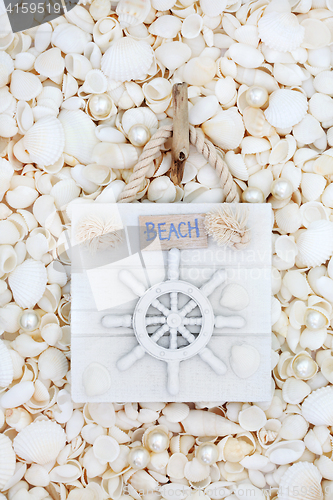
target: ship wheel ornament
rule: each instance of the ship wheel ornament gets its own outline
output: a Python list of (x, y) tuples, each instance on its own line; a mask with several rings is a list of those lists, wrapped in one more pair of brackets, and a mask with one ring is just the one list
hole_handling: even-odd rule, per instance
[(227, 370), (225, 363), (214, 354), (207, 345), (212, 336), (214, 328), (242, 328), (245, 324), (244, 318), (240, 316), (215, 316), (212, 306), (208, 298), (218, 286), (226, 280), (227, 274), (225, 270), (220, 270), (214, 273), (210, 280), (198, 288), (191, 283), (179, 280), (180, 268), (180, 251), (176, 247), (168, 251), (168, 263), (167, 280), (148, 289), (128, 270), (120, 271), (119, 278), (139, 299), (136, 305), (133, 315), (116, 316), (112, 315), (105, 315), (102, 319), (102, 325), (107, 328), (129, 327), (133, 328), (138, 344), (128, 353), (117, 361), (117, 367), (121, 372), (130, 369), (134, 363), (148, 354), (159, 360), (167, 362), (167, 373), (168, 377), (167, 388), (170, 395), (177, 395), (179, 391), (179, 371), (180, 363), (198, 355), (213, 371), (219, 375), (225, 374)]

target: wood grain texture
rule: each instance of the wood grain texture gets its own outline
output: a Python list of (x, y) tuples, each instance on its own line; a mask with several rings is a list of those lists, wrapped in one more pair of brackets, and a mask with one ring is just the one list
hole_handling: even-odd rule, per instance
[(183, 176), (185, 162), (189, 155), (189, 132), (188, 109), (188, 102), (187, 83), (180, 83), (173, 86), (173, 129), (172, 152), (173, 163), (171, 169), (171, 179), (174, 184), (178, 185), (181, 183)]

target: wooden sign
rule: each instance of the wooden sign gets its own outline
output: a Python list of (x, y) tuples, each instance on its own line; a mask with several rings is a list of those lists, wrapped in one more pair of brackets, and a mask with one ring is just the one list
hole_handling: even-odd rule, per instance
[(203, 248), (208, 248), (208, 237), (205, 230), (204, 223), (204, 214), (181, 214), (179, 215), (169, 215), (139, 216), (140, 234), (140, 238), (141, 248), (146, 251), (159, 250), (168, 250), (172, 248), (184, 249)]

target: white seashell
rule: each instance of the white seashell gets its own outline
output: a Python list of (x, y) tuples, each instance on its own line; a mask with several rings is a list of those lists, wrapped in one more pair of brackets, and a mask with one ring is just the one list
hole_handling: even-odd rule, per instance
[(321, 485), (322, 477), (317, 467), (311, 463), (304, 461), (294, 464), (288, 468), (281, 478), (279, 486), (278, 497), (281, 500), (291, 500), (292, 496), (289, 492), (300, 486), (304, 488), (304, 492), (302, 494), (302, 499), (307, 500), (321, 500), (323, 496)]
[(247, 25), (245, 26), (241, 26), (237, 28), (234, 34), (236, 41), (242, 43), (250, 45), (254, 47), (255, 48), (257, 48), (259, 42), (259, 38), (258, 29), (256, 26)]
[(282, 439), (290, 440), (294, 439), (298, 440), (299, 439), (303, 439), (307, 432), (309, 427), (309, 425), (306, 421), (301, 415), (296, 414), (292, 414), (286, 416), (282, 423), (282, 426), (280, 430), (279, 435)]
[(323, 122), (330, 122), (333, 117), (333, 99), (328, 95), (317, 92), (309, 99), (309, 111), (318, 121)]
[(283, 465), (291, 463), (297, 460), (301, 457), (305, 450), (305, 445), (303, 441), (299, 440), (290, 440), (288, 441), (284, 441), (274, 444), (267, 449), (266, 454), (272, 463), (279, 465)]
[(38, 26), (38, 27), (35, 34), (34, 42), (34, 46), (39, 53), (41, 53), (45, 51), (49, 46), (51, 42), (52, 32), (52, 27), (50, 23), (45, 23), (42, 25)]
[(313, 166), (313, 171), (318, 174), (325, 176), (327, 175), (331, 175), (333, 172), (333, 158), (331, 155), (330, 157), (331, 150), (327, 150), (324, 154), (321, 155), (314, 161)]
[[(11, 440), (6, 435), (2, 434), (0, 436), (0, 490), (4, 490), (3, 489), (14, 474), (15, 470), (16, 461), (16, 457), (12, 445)], [(5, 498), (4, 494), (3, 496), (4, 500)]]
[(95, 146), (99, 142), (95, 134), (96, 125), (87, 114), (80, 110), (70, 111), (66, 110), (62, 110), (59, 115), (59, 119), (63, 127), (65, 136), (65, 145), (63, 150), (66, 154), (74, 157), (77, 161), (86, 165), (92, 163), (92, 153)]
[[(235, 423), (219, 415), (201, 410), (190, 410), (189, 415), (182, 422), (185, 432), (193, 436), (208, 436), (215, 435), (226, 436), (230, 434), (235, 434), (242, 431), (241, 427)], [(193, 443), (190, 446), (191, 449)]]
[(176, 423), (177, 422), (179, 422), (187, 417), (189, 413), (189, 407), (187, 404), (183, 403), (170, 403), (166, 405), (162, 411), (163, 414), (167, 417), (168, 421)]
[(305, 30), (304, 38), (302, 42), (302, 47), (309, 49), (315, 49), (327, 46), (330, 42), (331, 38), (331, 34), (329, 29), (323, 22), (318, 19), (312, 18), (305, 18), (300, 24)]
[(33, 382), (28, 381), (24, 381), (17, 384), (12, 387), (2, 396), (1, 401), (1, 406), (4, 408), (14, 408), (19, 406), (29, 401), (33, 394), (35, 390)]
[(111, 386), (111, 379), (110, 375), (108, 371), (102, 364), (98, 363), (90, 363), (85, 369), (82, 376), (83, 380), (83, 384), (85, 389), (85, 393), (86, 393), (88, 397), (96, 396), (104, 394), (108, 391)]
[(0, 357), (1, 361), (0, 372), (0, 387), (7, 387), (12, 383), (14, 374), (13, 363), (9, 350), (3, 340), (0, 339)]
[(148, 188), (148, 200), (153, 201), (160, 203), (173, 202), (175, 198), (176, 194), (176, 189), (174, 185), (171, 181), (169, 177), (165, 176), (161, 176), (152, 180)]
[(231, 174), (238, 179), (246, 181), (248, 180), (249, 176), (247, 168), (243, 158), (241, 154), (237, 154), (232, 151), (227, 151), (226, 155), (225, 156), (225, 160), (229, 168)]
[(63, 76), (62, 89), (63, 94), (65, 100), (73, 96), (77, 93), (78, 89), (78, 84), (74, 77), (68, 73)]
[[(243, 112), (243, 118), (246, 130), (251, 134), (251, 136), (262, 138), (262, 137), (267, 136), (265, 137), (272, 135), (274, 129), (268, 122), (265, 117), (264, 113), (261, 109), (257, 108), (247, 107)], [(270, 159), (270, 163), (272, 163), (271, 158)], [(280, 143), (284, 143), (281, 140)]]
[(47, 275), (45, 267), (41, 262), (28, 259), (20, 265), (16, 267), (16, 269), (9, 274), (8, 282), (13, 294), (14, 298), (18, 305), (24, 308), (30, 308), (34, 307), (43, 294), (45, 290), (47, 279)]
[[(111, 17), (101, 17), (95, 25), (93, 31), (93, 38), (95, 43), (103, 54), (110, 46), (113, 41), (117, 40), (122, 37), (122, 31), (119, 22), (115, 19)], [(99, 64), (93, 67), (100, 68), (100, 64), (101, 58), (100, 59)]]
[(112, 437), (103, 435), (96, 438), (93, 445), (93, 451), (95, 456), (102, 464), (106, 464), (107, 462), (111, 462), (115, 461), (118, 457), (120, 453), (120, 448), (118, 442)]
[(18, 129), (16, 125), (15, 119), (9, 115), (5, 113), (1, 114), (0, 115), (0, 132), (1, 136), (6, 138), (13, 137), (18, 131)]
[(251, 431), (259, 431), (266, 424), (267, 420), (266, 416), (263, 410), (257, 406), (253, 405), (239, 412), (238, 419), (239, 423), (244, 430)]
[(136, 125), (144, 125), (148, 129), (151, 137), (158, 129), (158, 121), (155, 114), (148, 108), (136, 108), (127, 110), (123, 115), (121, 122), (123, 130), (127, 136), (128, 136), (132, 127)]
[(80, 89), (79, 93), (82, 97), (82, 92), (87, 95), (94, 94), (101, 94), (107, 91), (108, 83), (106, 76), (99, 69), (93, 69), (87, 73), (84, 83)]
[(197, 37), (200, 33), (203, 27), (203, 21), (202, 17), (198, 14), (191, 14), (185, 18), (182, 25), (181, 32), (182, 36), (187, 39), (192, 39)]
[(235, 345), (231, 348), (231, 352), (230, 363), (231, 367), (234, 372), (239, 378), (244, 379), (251, 377), (258, 370), (260, 363), (260, 355), (258, 351), (252, 346), (245, 344), (241, 345)]
[(202, 129), (207, 136), (212, 140), (214, 144), (224, 149), (228, 150), (237, 148), (240, 144), (244, 136), (245, 130), (242, 119), (236, 108), (231, 108), (220, 112), (202, 125)]
[(283, 399), (288, 403), (293, 404), (297, 404), (301, 403), (306, 396), (308, 396), (311, 391), (311, 389), (307, 383), (302, 380), (299, 380), (291, 377), (286, 380), (283, 385), (282, 389)]
[(306, 115), (308, 105), (306, 97), (300, 92), (288, 89), (280, 89), (275, 91), (270, 95), (268, 108), (266, 109), (264, 113), (267, 120), (273, 127), (284, 128), (292, 127), (300, 122)]
[(318, 389), (312, 392), (305, 400), (302, 405), (302, 414), (305, 419), (310, 423), (316, 425), (323, 425), (330, 426), (333, 421), (333, 390), (332, 386), (326, 386)]
[(155, 50), (155, 55), (157, 60), (164, 66), (171, 71), (174, 71), (184, 64), (190, 59), (191, 55), (191, 48), (186, 44), (178, 41), (170, 42), (164, 43)]
[(226, 286), (222, 291), (222, 295), (220, 301), (221, 305), (230, 309), (239, 311), (244, 309), (248, 306), (249, 302), (249, 296), (245, 288), (240, 285), (235, 283), (231, 283)]
[(215, 17), (221, 14), (226, 8), (229, 2), (226, 0), (200, 0), (200, 6), (204, 14), (209, 17)]
[(126, 28), (130, 26), (136, 26), (144, 22), (150, 12), (151, 6), (150, 0), (120, 0), (117, 5), (116, 12), (118, 15), (119, 22), (122, 28)]
[(42, 420), (44, 421), (35, 421), (18, 433), (13, 442), (14, 450), (19, 457), (29, 462), (33, 462), (42, 465), (55, 460), (61, 449), (63, 449), (66, 443), (66, 436), (64, 431), (60, 425), (54, 422)]
[(294, 241), (292, 237), (284, 235), (278, 237), (275, 242), (275, 251), (278, 257), (287, 262), (295, 262), (295, 258), (298, 252), (297, 246)]
[(209, 476), (210, 471), (210, 467), (207, 465), (202, 464), (198, 459), (194, 457), (192, 460), (186, 463), (184, 469), (184, 475), (186, 479), (190, 481), (199, 482), (205, 479)]
[(245, 68), (258, 68), (264, 61), (264, 57), (260, 51), (254, 47), (243, 43), (234, 43), (229, 48), (228, 52), (232, 60), (237, 64)]
[(80, 192), (80, 188), (76, 184), (74, 180), (70, 179), (65, 179), (67, 180), (62, 180), (55, 184), (51, 190), (49, 195), (53, 196), (55, 202), (55, 206), (59, 209), (63, 209), (68, 203), (79, 196)]
[(189, 111), (189, 122), (193, 125), (199, 125), (213, 117), (217, 113), (220, 108), (217, 98), (214, 96), (208, 96), (199, 99), (195, 104)]
[(152, 7), (158, 11), (166, 11), (170, 9), (175, 5), (176, 1), (177, 0), (151, 0)]
[(89, 11), (94, 20), (98, 21), (100, 19), (104, 17), (109, 15), (111, 10), (111, 0), (93, 0), (89, 8)]
[(318, 174), (312, 173), (303, 173), (302, 178), (301, 185), (302, 193), (306, 200), (313, 201), (319, 199), (323, 192), (325, 188), (326, 184), (326, 179), (322, 176)]
[(63, 23), (55, 27), (54, 32), (53, 30), (51, 41), (54, 46), (59, 48), (63, 53), (67, 54), (72, 53), (83, 54), (86, 44), (90, 42), (92, 38), (90, 34), (84, 31), (80, 28), (76, 26), (67, 23)]
[[(298, 271), (287, 271), (283, 279), (283, 285), (288, 288), (288, 289), (293, 296), (302, 300), (306, 300), (310, 291), (305, 275)], [(295, 250), (297, 251), (297, 246), (295, 245), (288, 255), (286, 256), (291, 257)], [(290, 262), (290, 259), (286, 260)], [(295, 257), (294, 254), (293, 261)]]
[(20, 239), (20, 234), (14, 223), (9, 220), (1, 220), (0, 223), (0, 244), (3, 245), (11, 245), (17, 243)]
[[(99, 142), (95, 147), (92, 154), (92, 159), (97, 165), (115, 169), (129, 169), (134, 167), (138, 160), (138, 150), (131, 144), (114, 144), (106, 142)], [(97, 182), (99, 178), (91, 178), (87, 176), (89, 180)], [(84, 171), (84, 174), (87, 175), (88, 165)], [(111, 175), (111, 181), (115, 177)], [(111, 182), (107, 179), (103, 182)], [(108, 172), (112, 175), (112, 170)]]
[(190, 61), (185, 64), (183, 71), (183, 80), (191, 85), (201, 86), (205, 85), (211, 81), (214, 77), (216, 72), (216, 65), (214, 59), (205, 56), (201, 56), (190, 59)]
[(49, 347), (41, 354), (38, 361), (38, 365), (41, 377), (46, 380), (57, 381), (62, 379), (66, 374), (68, 370), (68, 361), (65, 355), (59, 350), (53, 347)]
[(333, 81), (333, 76), (331, 72), (332, 71), (323, 71), (316, 75), (313, 81), (313, 85), (315, 90), (320, 93), (326, 94), (332, 97), (333, 95), (332, 85)]
[(324, 206), (319, 202), (313, 201), (305, 203), (300, 207), (300, 212), (302, 216), (302, 221), (304, 227), (308, 228), (311, 223), (315, 221), (322, 220), (328, 220), (328, 215), (326, 210)]
[(20, 101), (17, 103), (16, 116), (17, 123), (19, 130), (19, 132), (23, 135), (25, 135), (27, 131), (31, 128), (34, 122), (33, 113), (31, 108), (26, 101)]
[(267, 139), (248, 136), (244, 137), (244, 138), (241, 143), (242, 155), (254, 154), (261, 153), (267, 151), (271, 148), (270, 142)]
[(263, 14), (265, 15), (259, 20), (258, 25), (259, 36), (266, 45), (272, 49), (283, 52), (289, 52), (298, 49), (301, 45), (305, 36), (305, 28), (299, 24), (297, 17), (289, 12), (278, 12), (274, 11)]
[(175, 38), (180, 31), (182, 26), (182, 23), (180, 19), (174, 16), (170, 15), (165, 15), (156, 19), (148, 28), (149, 33), (158, 36), (162, 38)]
[(173, 478), (176, 479), (183, 479), (184, 477), (184, 470), (185, 466), (188, 461), (187, 457), (184, 454), (180, 453), (173, 453), (170, 458), (167, 467), (167, 472), (168, 476)]
[(48, 279), (48, 283), (55, 284), (53, 283), (57, 284), (62, 287), (67, 283), (67, 275), (64, 266), (58, 261), (53, 261), (46, 267)]
[(301, 233), (296, 242), (298, 249), (298, 259), (303, 265), (312, 267), (320, 265), (326, 262), (332, 254), (333, 250), (333, 235), (332, 224), (330, 221), (320, 220), (311, 223), (308, 229)]
[(273, 176), (270, 170), (266, 169), (267, 170), (261, 170), (258, 172), (250, 176), (248, 182), (248, 186), (251, 187), (256, 187), (260, 189), (263, 193), (265, 198), (269, 195), (271, 187), (271, 185), (273, 181)]
[(296, 140), (301, 144), (310, 144), (324, 136), (324, 132), (318, 120), (311, 115), (307, 113), (301, 122), (294, 126), (293, 130), (293, 134)]
[(38, 96), (42, 90), (42, 85), (38, 77), (35, 75), (26, 71), (22, 71), (17, 69), (12, 73), (11, 78), (10, 90), (12, 94), (17, 100), (28, 101)]
[(325, 480), (326, 479), (332, 480), (333, 478), (333, 461), (329, 458), (326, 456), (322, 455), (317, 459), (316, 459), (314, 463)]
[(115, 40), (102, 57), (101, 66), (102, 71), (111, 79), (116, 81), (123, 82), (133, 80), (141, 80), (145, 78), (153, 61), (153, 50), (147, 42), (143, 41), (138, 41), (132, 38), (124, 37), (117, 40)]
[(62, 56), (59, 48), (55, 47), (42, 53), (36, 58), (34, 66), (36, 71), (41, 75), (48, 78), (53, 79), (58, 77), (62, 75), (64, 71), (65, 67), (65, 62)]
[(70, 53), (65, 56), (65, 65), (68, 72), (76, 79), (81, 80), (85, 80), (87, 73), (92, 70), (92, 66), (90, 61), (83, 54)]
[(65, 17), (70, 23), (74, 24), (89, 33), (92, 33), (94, 22), (91, 16), (88, 11), (84, 7), (80, 5), (76, 5), (75, 7), (70, 10), (66, 11)]

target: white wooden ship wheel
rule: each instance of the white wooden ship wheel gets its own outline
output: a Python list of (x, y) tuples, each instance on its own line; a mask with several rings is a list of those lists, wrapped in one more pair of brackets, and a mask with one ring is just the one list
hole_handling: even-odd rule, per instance
[[(102, 318), (102, 326), (111, 328), (132, 327), (136, 336), (138, 343), (130, 352), (118, 360), (117, 368), (122, 371), (129, 369), (133, 364), (147, 353), (157, 359), (167, 363), (168, 382), (167, 386), (170, 394), (175, 395), (179, 393), (179, 363), (197, 355), (211, 367), (217, 374), (222, 375), (226, 372), (227, 368), (223, 361), (213, 354), (207, 345), (212, 336), (214, 327), (219, 328), (227, 327), (240, 328), (245, 324), (244, 318), (240, 316), (214, 316), (213, 308), (208, 298), (218, 286), (226, 280), (226, 270), (220, 270), (215, 273), (210, 280), (199, 288), (188, 282), (179, 280), (180, 251), (174, 248), (168, 251), (168, 277), (167, 281), (155, 285), (148, 289), (128, 270), (120, 271), (119, 278), (139, 299), (136, 305), (133, 315), (107, 315)], [(187, 301), (182, 307), (179, 303), (180, 294), (184, 296)], [(151, 307), (160, 312), (158, 315), (150, 314)], [(188, 328), (192, 326), (200, 328), (192, 328), (193, 334)], [(169, 307), (165, 306), (166, 298)]]

